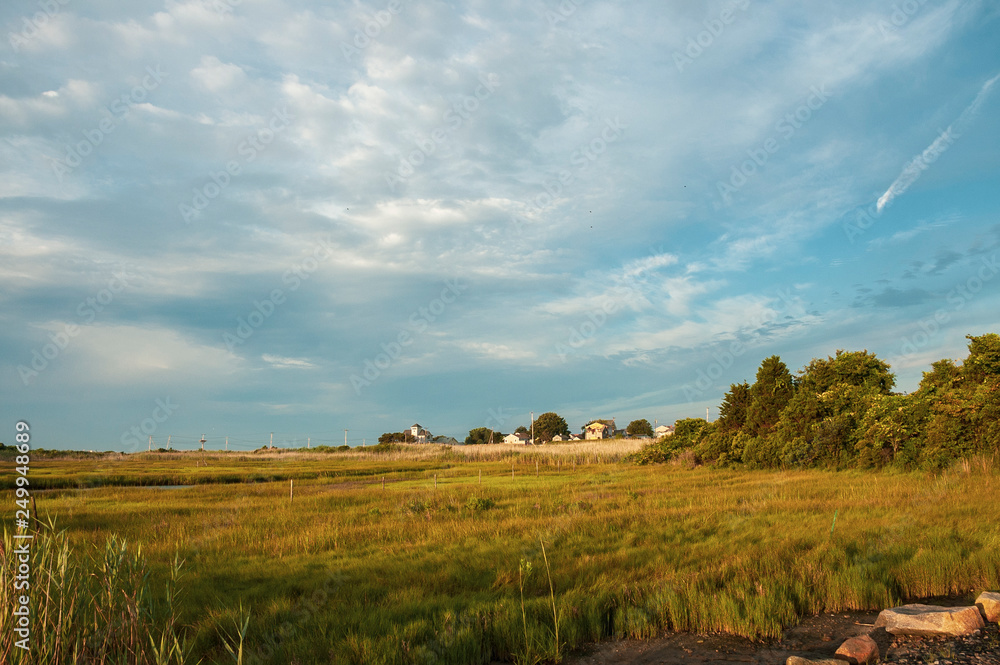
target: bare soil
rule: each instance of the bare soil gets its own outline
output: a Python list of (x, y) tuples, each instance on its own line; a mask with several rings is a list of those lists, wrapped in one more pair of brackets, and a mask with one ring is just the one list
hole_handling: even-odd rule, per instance
[(879, 613), (874, 611), (818, 615), (804, 619), (799, 625), (787, 629), (780, 640), (764, 643), (724, 634), (671, 633), (653, 640), (620, 640), (593, 645), (585, 648), (567, 661), (568, 665), (638, 665), (722, 663), (763, 663), (782, 665), (790, 655), (800, 656), (811, 659), (833, 658), (840, 645), (851, 637), (870, 633), (878, 644), (883, 662), (903, 663), (1000, 665), (1000, 636), (997, 624), (990, 624), (981, 636), (961, 638), (897, 638), (880, 629), (875, 632), (873, 625)]

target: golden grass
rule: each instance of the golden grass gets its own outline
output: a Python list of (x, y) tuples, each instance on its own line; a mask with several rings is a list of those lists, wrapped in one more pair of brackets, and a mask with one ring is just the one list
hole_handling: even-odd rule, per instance
[[(157, 589), (167, 579), (175, 552), (186, 560), (188, 590), (178, 606), (196, 656), (227, 663), (222, 635), (243, 624), (240, 602), (250, 610), (247, 649), (263, 663), (468, 663), (558, 655), (553, 619), (557, 615), (559, 642), (568, 647), (613, 636), (649, 637), (665, 629), (723, 631), (759, 639), (773, 636), (805, 613), (883, 607), (907, 598), (966, 593), (1000, 587), (1000, 536), (987, 504), (999, 488), (996, 471), (972, 464), (940, 475), (812, 471), (735, 471), (608, 463), (614, 454), (626, 454), (627, 444), (612, 441), (496, 450), (401, 450), (389, 453), (143, 456), (112, 462), (100, 471), (85, 461), (40, 460), (38, 472), (48, 478), (102, 477), (137, 484), (150, 479), (195, 477), (201, 484), (178, 491), (126, 486), (54, 490), (38, 496), (41, 512), (58, 515), (76, 552), (101, 551), (113, 535), (141, 544)], [(519, 575), (521, 559), (534, 564), (524, 581), (525, 605), (521, 614)], [(262, 477), (282, 479), (220, 484), (210, 480)], [(290, 477), (296, 492), (289, 501)], [(544, 570), (550, 564), (552, 588)]]

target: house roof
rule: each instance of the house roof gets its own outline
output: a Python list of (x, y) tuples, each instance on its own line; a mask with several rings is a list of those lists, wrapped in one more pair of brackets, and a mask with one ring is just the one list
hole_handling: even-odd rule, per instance
[(414, 427), (421, 428), (421, 424), (420, 426), (419, 423), (415, 423), (415, 424), (411, 426), (411, 430)]

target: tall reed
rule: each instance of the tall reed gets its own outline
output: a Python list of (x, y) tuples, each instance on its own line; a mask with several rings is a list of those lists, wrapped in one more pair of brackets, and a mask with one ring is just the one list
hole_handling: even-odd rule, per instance
[[(113, 535), (88, 555), (74, 550), (65, 530), (57, 530), (55, 521), (50, 519), (37, 530), (29, 547), (29, 590), (14, 590), (14, 583), (19, 562), (12, 533), (5, 528), (0, 553), (0, 662), (16, 665), (38, 664), (53, 665), (85, 662), (103, 665), (184, 665), (191, 662), (191, 647), (178, 623), (178, 583), (183, 562), (175, 558), (164, 599), (158, 601), (150, 589), (150, 574), (140, 547), (130, 547), (126, 540)], [(13, 612), (23, 594), (29, 597), (30, 634), (28, 651), (15, 645), (19, 637), (14, 631)]]

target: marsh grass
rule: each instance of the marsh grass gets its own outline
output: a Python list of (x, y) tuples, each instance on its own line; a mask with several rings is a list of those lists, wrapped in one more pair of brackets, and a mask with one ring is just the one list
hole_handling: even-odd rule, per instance
[[(191, 645), (176, 622), (182, 561), (175, 558), (171, 566), (164, 596), (159, 600), (151, 590), (148, 571), (141, 549), (116, 536), (108, 537), (102, 545), (83, 555), (71, 547), (66, 530), (58, 531), (53, 520), (38, 530), (30, 547), (30, 591), (14, 590), (14, 581), (20, 558), (14, 554), (15, 543), (12, 535), (5, 527), (0, 562), (0, 662), (13, 664), (32, 663), (92, 663), (104, 665), (182, 665), (191, 661)], [(17, 646), (12, 612), (19, 595), (29, 596), (30, 634), (28, 651)]]
[[(755, 639), (774, 637), (805, 614), (885, 607), (910, 598), (962, 594), (1000, 587), (1000, 537), (987, 501), (998, 492), (996, 468), (972, 463), (938, 475), (807, 471), (742, 471), (629, 466), (570, 457), (518, 455), (501, 459), (463, 458), (444, 450), (437, 457), (389, 459), (332, 455), (273, 456), (268, 474), (295, 474), (295, 502), (289, 505), (287, 481), (211, 485), (209, 473), (195, 487), (167, 492), (138, 486), (63, 489), (39, 495), (38, 508), (69, 526), (36, 569), (39, 582), (52, 575), (52, 589), (36, 617), (72, 606), (75, 627), (93, 621), (103, 579), (114, 568), (121, 593), (107, 615), (146, 617), (118, 621), (114, 639), (134, 650), (141, 630), (159, 637), (170, 630), (190, 662), (233, 663), (241, 644), (245, 663), (486, 663), (492, 660), (557, 660), (567, 649), (612, 637), (647, 638), (668, 630), (725, 632)], [(106, 472), (139, 486), (144, 475), (187, 474), (190, 461), (181, 456), (144, 467), (127, 460)], [(244, 461), (216, 458), (206, 468), (222, 477), (263, 473), (255, 457)], [(162, 589), (171, 579), (178, 555), (187, 561), (186, 595), (153, 599), (149, 589)], [(72, 480), (77, 465), (45, 460), (41, 470)], [(102, 569), (93, 553), (110, 551), (123, 564)], [(549, 574), (524, 575), (521, 560)], [(77, 563), (58, 573), (62, 553)], [(134, 560), (139, 549), (123, 543), (141, 543), (146, 564)], [(10, 596), (3, 596), (3, 616), (9, 617)], [(73, 635), (62, 628), (60, 646)], [(76, 586), (87, 575), (94, 576), (88, 585)]]

